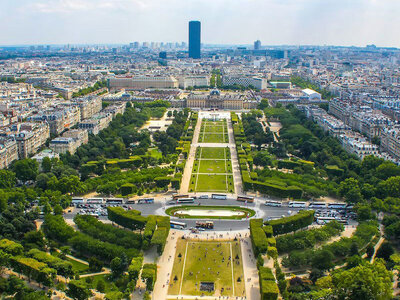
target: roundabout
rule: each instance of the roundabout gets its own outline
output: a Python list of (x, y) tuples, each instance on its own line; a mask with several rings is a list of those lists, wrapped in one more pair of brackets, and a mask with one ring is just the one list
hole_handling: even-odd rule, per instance
[(253, 209), (236, 206), (200, 206), (187, 205), (183, 206), (177, 206), (168, 208), (164, 211), (167, 215), (183, 219), (230, 219), (239, 220), (251, 218), (255, 215), (255, 211)]

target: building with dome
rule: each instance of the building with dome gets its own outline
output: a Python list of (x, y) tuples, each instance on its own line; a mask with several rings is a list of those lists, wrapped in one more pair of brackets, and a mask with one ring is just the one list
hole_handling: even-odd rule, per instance
[(186, 107), (194, 109), (218, 109), (233, 110), (252, 109), (257, 107), (257, 102), (252, 98), (250, 93), (241, 93), (235, 92), (225, 93), (221, 93), (221, 91), (215, 88), (208, 93), (199, 93), (193, 92), (189, 94), (186, 100)]

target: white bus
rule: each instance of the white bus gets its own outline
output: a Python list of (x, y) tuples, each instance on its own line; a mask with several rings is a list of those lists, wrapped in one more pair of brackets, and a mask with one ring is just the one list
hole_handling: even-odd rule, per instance
[(74, 204), (80, 204), (84, 203), (84, 199), (82, 198), (72, 198), (72, 199), (71, 203)]
[(107, 204), (121, 204), (123, 203), (123, 199), (121, 198), (108, 198), (106, 201)]
[(194, 199), (192, 198), (179, 198), (181, 199), (177, 199), (176, 202), (177, 203), (194, 203)]
[(316, 219), (316, 223), (320, 225), (323, 225), (335, 220), (336, 220), (335, 217), (317, 217)]
[(333, 209), (346, 209), (347, 204), (345, 203), (328, 203), (328, 208)]
[(293, 201), (289, 202), (289, 203), (288, 207), (295, 208), (306, 208), (306, 202)]
[(103, 202), (103, 198), (88, 198), (86, 202), (89, 204), (102, 204)]
[(187, 224), (182, 222), (172, 221), (171, 219), (170, 224), (171, 228), (179, 229), (183, 229), (187, 227)]
[(309, 203), (308, 207), (311, 208), (319, 209), (323, 209), (327, 208), (327, 204), (324, 202), (312, 202), (310, 203)]
[(267, 200), (265, 203), (266, 206), (279, 207), (283, 206), (282, 205), (282, 202), (278, 201), (271, 200)]
[(227, 196), (223, 194), (212, 194), (211, 197), (212, 199), (221, 200), (226, 200), (227, 198)]

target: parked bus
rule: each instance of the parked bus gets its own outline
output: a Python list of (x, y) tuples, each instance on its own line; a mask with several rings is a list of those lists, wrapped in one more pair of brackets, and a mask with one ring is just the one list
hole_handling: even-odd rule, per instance
[(319, 209), (323, 209), (327, 208), (327, 204), (324, 202), (312, 202), (310, 203), (309, 203), (308, 207), (311, 208)]
[(328, 208), (333, 209), (346, 209), (347, 204), (345, 203), (328, 203)]
[(227, 198), (228, 197), (224, 194), (212, 194), (211, 197), (212, 199), (221, 200), (226, 200)]
[(126, 204), (134, 204), (137, 202), (134, 200), (126, 200)]
[(306, 208), (306, 202), (293, 201), (289, 202), (289, 203), (288, 207), (297, 208)]
[(103, 202), (103, 198), (90, 198), (85, 201), (89, 204), (102, 204)]
[(194, 199), (192, 198), (180, 198), (176, 200), (176, 203), (194, 203)]
[(278, 201), (271, 200), (267, 200), (265, 203), (266, 206), (279, 207), (283, 206), (282, 205), (282, 202)]
[(320, 225), (323, 225), (328, 223), (334, 220), (336, 220), (335, 217), (317, 217), (316, 219), (316, 223)]
[(187, 227), (187, 224), (182, 222), (172, 221), (171, 219), (170, 224), (171, 228), (179, 229), (183, 229)]
[(153, 204), (154, 202), (154, 198), (143, 198), (138, 200), (138, 204)]
[(106, 201), (107, 204), (123, 204), (123, 199), (121, 198), (108, 198)]
[(237, 196), (237, 201), (249, 203), (253, 203), (254, 201), (254, 197), (248, 196)]
[(213, 229), (214, 227), (214, 223), (211, 221), (203, 221), (205, 222), (200, 221), (196, 221), (196, 228), (198, 228)]
[(71, 203), (74, 204), (80, 204), (84, 203), (84, 199), (82, 198), (72, 198), (72, 199)]
[(184, 195), (186, 194), (177, 194), (173, 195), (173, 200), (176, 200), (180, 198), (187, 198), (190, 196), (188, 194)]

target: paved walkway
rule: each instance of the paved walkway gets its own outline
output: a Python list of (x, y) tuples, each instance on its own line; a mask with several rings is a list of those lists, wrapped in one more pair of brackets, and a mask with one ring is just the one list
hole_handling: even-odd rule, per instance
[(259, 279), (258, 272), (256, 264), (256, 259), (253, 252), (250, 239), (247, 235), (247, 237), (241, 239), (241, 246), (243, 265), (244, 271), (245, 285), (246, 295), (246, 299), (255, 300), (260, 300)]
[(168, 289), (168, 284), (172, 271), (173, 265), (176, 249), (176, 243), (179, 238), (185, 233), (182, 231), (171, 229), (169, 234), (165, 248), (162, 255), (159, 258), (157, 262), (158, 267), (157, 276), (157, 280), (154, 287), (154, 291), (152, 295), (152, 299), (155, 300), (167, 299)]

